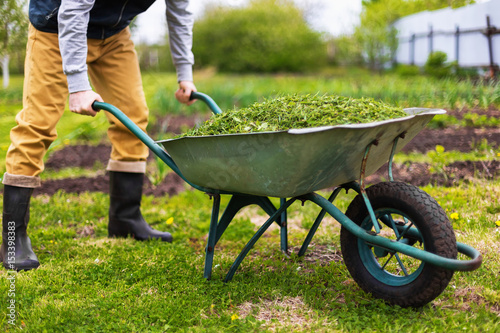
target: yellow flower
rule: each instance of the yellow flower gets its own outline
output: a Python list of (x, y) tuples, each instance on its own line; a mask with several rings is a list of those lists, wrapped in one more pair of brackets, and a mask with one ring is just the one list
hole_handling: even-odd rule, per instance
[(495, 222), (496, 226), (500, 227), (500, 220), (499, 220)]
[(170, 225), (173, 224), (174, 219), (175, 218), (171, 217), (166, 220), (166, 224)]
[(64, 139), (63, 143), (65, 144), (63, 145), (69, 145), (70, 144), (70, 140), (68, 139)]
[(239, 319), (239, 316), (237, 314), (233, 314), (231, 317), (232, 322), (233, 321)]
[(437, 153), (443, 153), (445, 150), (445, 148), (441, 145), (436, 145), (435, 149)]
[(450, 218), (453, 220), (458, 220), (459, 218), (459, 214), (455, 212), (455, 213), (450, 214)]

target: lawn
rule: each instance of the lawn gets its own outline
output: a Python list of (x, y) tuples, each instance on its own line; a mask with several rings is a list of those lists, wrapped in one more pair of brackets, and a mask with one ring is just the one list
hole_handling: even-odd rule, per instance
[[(107, 239), (108, 196), (100, 192), (74, 193), (59, 192), (54, 195), (40, 195), (32, 198), (30, 236), (42, 266), (36, 270), (13, 275), (4, 270), (0, 271), (1, 328), (10, 332), (87, 332), (162, 332), (166, 331), (209, 332), (234, 331), (407, 332), (500, 332), (500, 179), (496, 176), (489, 179), (479, 177), (452, 187), (443, 187), (430, 184), (421, 188), (438, 201), (450, 218), (458, 241), (476, 247), (483, 254), (483, 265), (474, 272), (456, 272), (446, 290), (430, 304), (418, 309), (390, 306), (362, 291), (349, 275), (340, 255), (340, 224), (327, 217), (320, 227), (305, 257), (299, 258), (297, 253), (319, 210), (313, 204), (294, 203), (288, 212), (290, 257), (280, 253), (279, 229), (273, 225), (251, 251), (229, 283), (222, 282), (233, 261), (252, 235), (265, 220), (264, 213), (253, 207), (244, 209), (231, 224), (215, 250), (214, 269), (211, 281), (203, 279), (204, 256), (212, 202), (205, 193), (188, 189), (175, 196), (143, 196), (143, 213), (147, 221), (159, 230), (171, 231), (175, 243), (165, 244), (157, 241), (137, 242), (130, 239)], [(336, 69), (319, 76), (233, 76), (201, 72), (196, 77), (198, 90), (209, 94), (225, 109), (242, 106), (283, 93), (336, 93), (355, 97), (368, 96), (404, 106), (421, 106), (468, 110), (490, 106), (497, 108), (500, 87), (492, 83), (478, 84), (421, 78), (405, 79)], [(101, 113), (94, 119), (66, 113), (58, 127), (60, 138), (48, 156), (62, 147), (83, 142), (94, 144), (105, 141), (106, 120)], [(190, 109), (172, 104), (170, 96), (175, 89), (175, 77), (171, 74), (144, 73), (144, 85), (152, 113), (152, 121), (163, 116), (166, 110), (186, 114), (207, 113), (206, 109), (200, 102)], [(22, 78), (15, 77), (11, 88), (0, 92), (0, 170), (4, 170), (4, 155), (9, 143), (8, 132), (21, 105)], [(485, 153), (437, 151), (431, 154), (397, 154), (396, 163), (424, 162), (436, 168), (460, 160), (497, 161), (498, 147)], [(46, 180), (79, 175), (91, 176), (102, 170), (73, 168), (56, 171), (48, 169), (44, 176)], [(442, 117), (430, 125), (436, 128), (468, 126), (453, 118)], [(345, 212), (354, 194), (342, 194), (336, 202), (338, 208)], [(15, 325), (9, 324), (8, 307), (15, 299)], [(12, 276), (15, 276), (15, 291), (12, 297)], [(223, 195), (222, 204), (226, 205), (229, 198)]]

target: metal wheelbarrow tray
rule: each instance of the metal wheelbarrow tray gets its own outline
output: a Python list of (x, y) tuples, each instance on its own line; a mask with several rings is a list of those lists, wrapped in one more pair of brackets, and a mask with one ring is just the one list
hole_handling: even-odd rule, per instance
[[(298, 254), (303, 255), (327, 212), (341, 224), (341, 248), (344, 261), (354, 280), (367, 292), (392, 304), (417, 307), (432, 301), (445, 289), (456, 270), (471, 271), (481, 266), (482, 256), (477, 250), (456, 241), (451, 225), (444, 211), (433, 198), (415, 186), (394, 181), (392, 175), (392, 162), (394, 154), (419, 133), (436, 114), (443, 114), (443, 110), (414, 108), (406, 109), (407, 117), (372, 123), (321, 127), (285, 131), (181, 138), (155, 142), (118, 109), (110, 104), (95, 102), (93, 107), (110, 112), (190, 185), (209, 194), (214, 200), (206, 250), (204, 277), (210, 280), (215, 246), (234, 217), (241, 208), (254, 204), (259, 206), (270, 216), (245, 246), (229, 270), (225, 281), (231, 280), (240, 264), (256, 242), (272, 224), (277, 223), (280, 228), (282, 252), (288, 252), (287, 227), (287, 208), (297, 200), (314, 202), (321, 209)], [(365, 188), (365, 177), (376, 171), (389, 161), (389, 182), (384, 182)], [(357, 191), (357, 195), (344, 214), (332, 203), (342, 189)], [(205, 94), (193, 93), (192, 98), (203, 100), (215, 114), (222, 113), (214, 101)], [(220, 196), (225, 194), (233, 196), (220, 216)], [(334, 188), (328, 199), (314, 192), (329, 188)], [(280, 205), (277, 209), (268, 197), (280, 197)], [(470, 260), (457, 260), (457, 252), (466, 255)]]
[(366, 147), (373, 143), (378, 143), (372, 147), (366, 165), (365, 174), (370, 175), (388, 161), (395, 138), (403, 134), (403, 144), (397, 146), (397, 150), (412, 139), (435, 115), (445, 113), (440, 109), (405, 109), (411, 115), (407, 117), (373, 123), (318, 127), (285, 131), (211, 136), (187, 137), (160, 142), (172, 157), (185, 177), (194, 184), (217, 190), (262, 196), (281, 197), (294, 197), (354, 181), (360, 178), (361, 165)]

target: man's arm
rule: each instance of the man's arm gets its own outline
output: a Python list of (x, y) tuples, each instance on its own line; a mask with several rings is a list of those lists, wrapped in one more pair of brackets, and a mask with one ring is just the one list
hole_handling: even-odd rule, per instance
[(179, 102), (191, 105), (194, 101), (189, 100), (192, 91), (197, 91), (193, 81), (193, 76), (192, 67), (194, 63), (194, 56), (192, 52), (192, 31), (194, 19), (192, 13), (186, 9), (189, 4), (189, 0), (166, 0), (166, 11), (169, 34), (169, 42), (173, 63), (176, 69), (179, 88), (175, 95)]
[(102, 101), (101, 97), (91, 89), (88, 77), (86, 59), (87, 61), (87, 29), (89, 20), (90, 12), (94, 5), (95, 0), (62, 0), (58, 15), (58, 28), (59, 46), (62, 58), (63, 66), (63, 70), (67, 77), (69, 93), (70, 93), (69, 104), (70, 111), (87, 115), (95, 116), (96, 112), (92, 109), (91, 105), (95, 100)]

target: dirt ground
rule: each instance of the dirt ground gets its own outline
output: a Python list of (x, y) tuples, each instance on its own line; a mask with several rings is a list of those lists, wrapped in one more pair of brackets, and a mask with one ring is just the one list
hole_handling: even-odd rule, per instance
[[(490, 179), (498, 177), (499, 173), (500, 161), (478, 162), (466, 161), (451, 164), (439, 172), (431, 173), (429, 164), (415, 163), (394, 166), (393, 174), (396, 180), (403, 181), (418, 186), (423, 186), (430, 183), (437, 185), (452, 186), (461, 181), (467, 181), (475, 176)], [(424, 153), (435, 149), (436, 145), (442, 145), (446, 151), (455, 150), (465, 152), (473, 150), (483, 139), (487, 139), (489, 145), (496, 149), (500, 143), (500, 128), (447, 128), (443, 129), (424, 129), (409, 143), (403, 148), (403, 152), (415, 152)], [(97, 146), (79, 145), (67, 146), (51, 155), (46, 164), (46, 169), (58, 170), (68, 167), (76, 167), (91, 168), (97, 163), (106, 165), (112, 147), (106, 144), (101, 144)], [(35, 190), (35, 195), (42, 194), (47, 194), (51, 195), (60, 190), (77, 193), (88, 191), (95, 191), (108, 192), (108, 174), (91, 178), (85, 177), (43, 181), (42, 187)], [(167, 132), (178, 134), (200, 122), (204, 121), (209, 115), (184, 116), (171, 116), (156, 121), (155, 125), (151, 126), (150, 133), (152, 138), (158, 137), (158, 132)], [(157, 196), (174, 195), (186, 189), (186, 184), (175, 173), (170, 173), (159, 185), (154, 186), (145, 178), (144, 193)], [(448, 110), (448, 114), (460, 119), (464, 113), (471, 112), (492, 117), (500, 117), (500, 111), (493, 108), (488, 109), (456, 110)], [(374, 174), (368, 177), (367, 182), (372, 183), (388, 179), (386, 165)], [(152, 152), (149, 159), (153, 158)]]

